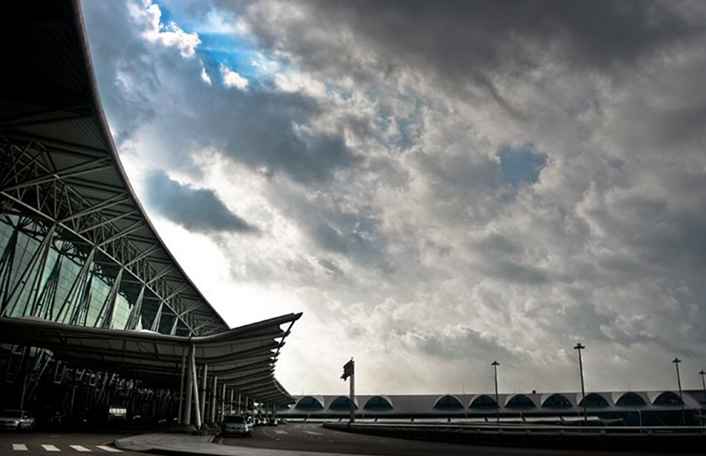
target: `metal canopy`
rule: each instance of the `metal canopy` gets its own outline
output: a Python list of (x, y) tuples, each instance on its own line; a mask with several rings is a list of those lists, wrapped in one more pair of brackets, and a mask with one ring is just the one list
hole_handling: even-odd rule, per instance
[(153, 328), (159, 329), (162, 313), (175, 321), (172, 333), (200, 335), (222, 332), (229, 328), (187, 276), (159, 237), (133, 192), (118, 157), (98, 96), (78, 1), (26, 2), (7, 4), (6, 20), (0, 31), (4, 60), (7, 64), (0, 89), (0, 212), (28, 215), (54, 229), (53, 233), (75, 245), (83, 257), (90, 257), (105, 277), (114, 278), (121, 272), (121, 293), (129, 297), (131, 302), (139, 301), (150, 315)]
[(291, 397), (274, 378), (274, 366), (280, 349), (293, 323), (301, 317), (299, 313), (285, 315), (232, 329), (216, 335), (189, 337), (172, 336), (143, 331), (128, 331), (75, 326), (31, 318), (0, 318), (0, 333), (4, 342), (27, 346), (33, 346), (51, 350), (57, 359), (85, 367), (90, 366), (158, 382), (163, 385), (178, 386), (182, 362), (190, 347), (194, 348), (197, 362), (207, 364), (212, 375), (218, 376), (219, 383), (238, 390), (254, 399), (277, 403), (291, 403)]

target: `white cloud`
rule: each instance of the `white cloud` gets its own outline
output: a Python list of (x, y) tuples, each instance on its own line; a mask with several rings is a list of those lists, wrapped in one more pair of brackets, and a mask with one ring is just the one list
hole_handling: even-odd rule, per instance
[(150, 0), (144, 0), (141, 6), (132, 2), (128, 4), (129, 11), (133, 19), (143, 26), (142, 37), (152, 43), (157, 43), (166, 47), (174, 47), (178, 49), (182, 57), (187, 58), (194, 57), (197, 47), (201, 42), (197, 33), (189, 33), (180, 28), (176, 23), (172, 22), (165, 25), (161, 21), (161, 8)]
[(276, 74), (274, 81), (276, 86), (281, 90), (287, 92), (300, 92), (307, 95), (318, 98), (326, 96), (326, 86), (320, 81), (315, 79), (311, 75), (299, 72), (282, 72)]
[(210, 77), (206, 71), (205, 67), (202, 67), (200, 75), (202, 81), (208, 85), (210, 86), (212, 85), (212, 81)]
[(220, 68), (224, 86), (231, 88), (236, 88), (243, 91), (247, 89), (249, 84), (248, 80), (227, 66), (221, 63)]

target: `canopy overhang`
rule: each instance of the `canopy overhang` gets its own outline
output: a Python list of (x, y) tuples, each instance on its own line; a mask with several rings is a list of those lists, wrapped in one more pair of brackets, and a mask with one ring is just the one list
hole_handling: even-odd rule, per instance
[(301, 313), (288, 314), (228, 330), (214, 335), (190, 337), (172, 336), (146, 331), (129, 331), (68, 325), (34, 318), (0, 318), (0, 340), (5, 343), (37, 347), (50, 350), (56, 358), (76, 366), (97, 368), (113, 371), (132, 377), (174, 387), (179, 385), (182, 369), (190, 350), (193, 349), (197, 365), (207, 365), (209, 374), (218, 377), (220, 384), (236, 389), (256, 401), (284, 404), (293, 402), (292, 398), (274, 377), (275, 362), (292, 325), (300, 318)]

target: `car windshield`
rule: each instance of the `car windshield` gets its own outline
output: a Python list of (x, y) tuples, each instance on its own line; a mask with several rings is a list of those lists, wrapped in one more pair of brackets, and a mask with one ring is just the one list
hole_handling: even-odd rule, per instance
[(20, 418), (21, 414), (20, 410), (12, 409), (5, 409), (7, 410), (3, 410), (0, 414), (0, 416), (14, 418)]
[(242, 416), (225, 416), (224, 419), (224, 423), (229, 423), (240, 424), (244, 423), (244, 420)]

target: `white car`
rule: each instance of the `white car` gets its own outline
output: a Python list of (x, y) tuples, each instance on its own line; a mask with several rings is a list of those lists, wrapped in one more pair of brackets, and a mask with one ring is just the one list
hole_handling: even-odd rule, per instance
[(7, 409), (0, 412), (0, 429), (8, 429), (21, 431), (24, 430), (28, 431), (33, 429), (36, 421), (26, 412), (15, 409)]
[(247, 436), (251, 435), (251, 426), (243, 416), (239, 415), (227, 415), (223, 418), (222, 429), (223, 434), (245, 435)]

